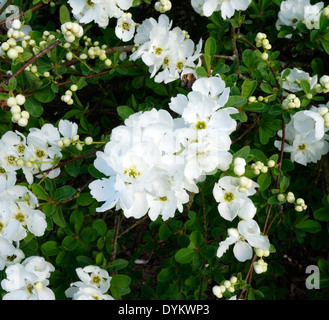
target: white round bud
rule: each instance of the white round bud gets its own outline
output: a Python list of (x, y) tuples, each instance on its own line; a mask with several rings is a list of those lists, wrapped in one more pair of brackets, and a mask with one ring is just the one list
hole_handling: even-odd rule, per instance
[(15, 97), (18, 105), (24, 105), (24, 104), (26, 101), (25, 95), (24, 97), (22, 94), (19, 94)]
[(17, 121), (19, 122), (17, 122), (19, 126), (24, 127), (28, 124), (28, 119), (27, 119), (23, 117), (22, 117)]
[(12, 114), (16, 114), (16, 113), (20, 114), (21, 113), (21, 109), (20, 106), (16, 105), (12, 107), (11, 108), (10, 110)]
[(15, 97), (10, 97), (7, 99), (7, 103), (8, 107), (12, 107), (18, 104), (17, 103), (17, 102)]
[(14, 60), (18, 57), (18, 53), (16, 49), (12, 48), (10, 48), (7, 52), (8, 57), (12, 60)]
[(85, 144), (87, 145), (91, 145), (93, 142), (93, 138), (91, 137), (86, 137), (85, 140)]
[(21, 112), (21, 117), (28, 119), (30, 118), (30, 115), (28, 111), (25, 110)]
[(245, 172), (245, 167), (242, 165), (238, 165), (234, 166), (234, 173), (239, 176), (242, 176)]

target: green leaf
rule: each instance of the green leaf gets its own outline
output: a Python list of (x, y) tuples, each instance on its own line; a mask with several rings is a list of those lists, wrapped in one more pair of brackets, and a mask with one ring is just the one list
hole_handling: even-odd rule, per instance
[(308, 80), (305, 79), (301, 79), (300, 82), (300, 86), (305, 93), (309, 93), (311, 88), (310, 89), (310, 84)]
[(44, 256), (54, 256), (56, 255), (62, 250), (59, 245), (58, 242), (54, 241), (47, 241), (41, 245), (41, 251)]
[(201, 256), (207, 259), (211, 259), (211, 258), (215, 257), (216, 253), (216, 251), (217, 251), (215, 247), (210, 245), (203, 245), (201, 248), (200, 252)]
[(196, 248), (200, 247), (203, 243), (204, 239), (203, 236), (200, 231), (194, 231), (190, 234), (189, 238), (191, 242), (192, 245)]
[(305, 220), (295, 225), (295, 227), (302, 230), (306, 232), (312, 233), (316, 233), (320, 231), (321, 230), (321, 226), (319, 222), (318, 221), (310, 220)]
[(247, 103), (247, 99), (245, 97), (239, 96), (230, 96), (225, 106), (226, 107), (233, 107), (237, 108)]
[(75, 250), (78, 244), (78, 240), (72, 235), (68, 235), (63, 239), (62, 244), (63, 248), (68, 251), (72, 251)]
[(327, 41), (323, 39), (320, 40), (320, 41), (323, 47), (327, 54), (329, 54), (329, 41)]
[(242, 110), (253, 112), (263, 112), (267, 111), (268, 108), (267, 105), (261, 102), (253, 102), (255, 103), (248, 104), (242, 108), (244, 109)]
[(27, 98), (25, 103), (24, 106), (25, 110), (29, 112), (31, 116), (36, 117), (40, 117), (43, 113), (43, 107), (33, 96)]
[(74, 195), (76, 191), (72, 186), (67, 185), (62, 187), (61, 187), (55, 190), (54, 197), (55, 202), (57, 203), (61, 202), (70, 198)]
[(268, 171), (267, 173), (262, 173), (258, 176), (257, 181), (260, 187), (259, 188), (260, 191), (263, 191), (268, 189), (271, 183), (271, 175)]
[(52, 220), (59, 226), (64, 228), (66, 226), (66, 222), (64, 217), (63, 215), (62, 208), (58, 206), (57, 206), (55, 211), (52, 215)]
[(131, 282), (131, 278), (129, 276), (125, 275), (112, 275), (111, 283), (111, 287), (121, 288), (129, 286)]
[(181, 264), (185, 264), (191, 262), (195, 253), (196, 252), (192, 249), (188, 248), (183, 248), (176, 252), (175, 256), (175, 260), (179, 263)]
[(75, 161), (70, 163), (69, 162), (66, 166), (65, 164), (65, 170), (70, 176), (75, 177), (79, 174), (80, 170), (80, 168), (79, 164)]
[(251, 96), (255, 90), (257, 86), (257, 82), (256, 81), (252, 81), (248, 79), (247, 79), (243, 82), (242, 86), (241, 95), (246, 98), (247, 98)]
[(120, 116), (122, 120), (124, 120), (128, 118), (130, 118), (128, 117), (136, 112), (129, 107), (127, 106), (119, 106), (118, 108), (117, 106), (117, 111), (119, 116)]
[(83, 241), (91, 242), (95, 240), (98, 236), (98, 234), (95, 228), (89, 227), (85, 227), (87, 228), (82, 229), (80, 233), (81, 239), (85, 240)]
[(250, 153), (250, 147), (248, 146), (246, 146), (242, 148), (235, 153), (234, 153), (233, 157), (234, 159), (238, 157), (246, 159)]
[[(122, 259), (118, 259), (113, 261), (108, 264), (108, 267), (110, 271), (117, 271), (123, 269), (127, 267), (129, 263), (129, 261)], [(111, 284), (112, 286), (112, 283)]]
[(60, 8), (60, 20), (61, 24), (66, 24), (64, 23), (69, 22), (71, 21), (71, 17), (69, 9), (64, 5), (63, 4)]
[(106, 234), (107, 228), (107, 226), (104, 220), (100, 219), (98, 219), (94, 221), (92, 225), (93, 227), (97, 232), (99, 236), (103, 236), (103, 238)]
[(260, 87), (262, 90), (263, 91), (266, 93), (271, 94), (273, 93), (273, 89), (269, 84), (261, 83)]
[(94, 202), (95, 200), (91, 195), (89, 192), (84, 192), (86, 193), (81, 193), (76, 200), (78, 205), (84, 206), (88, 206)]
[(317, 210), (314, 213), (314, 217), (316, 220), (323, 221), (329, 221), (329, 208), (321, 208)]
[(159, 229), (159, 236), (160, 240), (167, 241), (171, 234), (171, 230), (170, 229), (166, 223), (165, 223), (161, 224), (161, 225)]
[(50, 198), (49, 194), (48, 194), (42, 186), (38, 184), (33, 184), (32, 187), (32, 192), (36, 195), (39, 200), (44, 200), (48, 201)]
[(196, 68), (196, 73), (198, 77), (208, 77), (208, 74), (205, 68), (201, 66)]
[(215, 56), (216, 50), (216, 40), (213, 38), (211, 37), (207, 39), (205, 45), (205, 54), (209, 55), (213, 58), (214, 54)]

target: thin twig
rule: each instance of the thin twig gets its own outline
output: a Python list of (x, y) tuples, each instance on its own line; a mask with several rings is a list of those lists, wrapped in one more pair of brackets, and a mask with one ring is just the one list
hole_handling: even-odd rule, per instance
[(118, 213), (117, 218), (115, 229), (115, 235), (113, 243), (113, 251), (111, 257), (111, 261), (114, 261), (116, 257), (117, 249), (117, 243), (119, 232), (119, 228), (121, 220), (121, 216), (120, 213)]
[(21, 67), (13, 74), (9, 77), (9, 80), (15, 78), (22, 72), (32, 63), (50, 51), (60, 44), (60, 41), (58, 40), (56, 41), (48, 47), (43, 50), (25, 62), (25, 64)]

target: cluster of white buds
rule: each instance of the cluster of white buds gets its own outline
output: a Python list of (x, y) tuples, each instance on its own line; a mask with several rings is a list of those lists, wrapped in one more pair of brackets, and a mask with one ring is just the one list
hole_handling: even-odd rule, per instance
[(259, 32), (256, 36), (256, 45), (257, 47), (261, 47), (265, 50), (264, 51), (261, 56), (263, 60), (268, 60), (268, 55), (266, 52), (267, 50), (271, 50), (272, 47), (267, 38), (267, 35), (263, 33)]
[(244, 192), (252, 187), (252, 184), (253, 180), (248, 178), (244, 176), (243, 176), (239, 178), (239, 186), (238, 191), (240, 192)]
[(19, 30), (22, 28), (22, 24), (19, 20), (15, 20), (12, 22), (12, 26), (7, 32), (8, 39), (4, 42), (1, 45), (1, 52), (2, 50), (6, 54), (9, 59), (14, 60), (18, 58), (19, 54), (23, 53), (24, 52), (24, 48), (20, 45), (18, 45), (17, 41), (25, 37), (25, 33)]
[(61, 100), (69, 105), (73, 105), (74, 101), (72, 97), (73, 96), (73, 92), (77, 91), (78, 89), (77, 85), (73, 84), (74, 85), (71, 85), (69, 90), (66, 90), (65, 94), (61, 96)]
[(26, 100), (25, 96), (21, 95), (23, 94), (19, 94), (14, 97), (12, 97), (8, 98), (7, 103), (7, 104), (10, 108), (10, 109), (12, 116), (12, 121), (13, 123), (17, 123), (19, 126), (24, 127), (28, 124), (28, 120), (30, 116), (29, 112), (21, 109), (21, 106), (23, 106)]
[(253, 263), (253, 268), (256, 273), (259, 274), (263, 273), (267, 271), (268, 264), (267, 264), (262, 258), (258, 260)]
[(240, 176), (244, 175), (245, 171), (246, 162), (245, 159), (238, 157), (236, 158), (235, 158), (233, 163), (234, 165), (234, 173), (239, 176)]
[(324, 126), (327, 128), (329, 128), (329, 103), (326, 104), (328, 105), (321, 105), (317, 108), (317, 112), (323, 117), (324, 121)]
[(248, 99), (248, 103), (250, 104), (258, 101), (260, 102), (264, 102), (266, 103), (268, 102), (268, 98), (267, 97), (259, 96), (258, 97), (254, 96), (250, 96)]
[[(85, 42), (85, 47), (87, 47), (87, 51), (84, 51), (87, 53), (84, 53), (80, 54), (79, 59), (84, 60), (88, 59), (89, 58), (94, 59), (98, 58), (105, 63), (106, 66), (109, 67), (112, 65), (112, 61), (107, 57), (106, 51), (107, 45), (103, 44), (105, 45), (100, 46), (100, 44), (98, 41), (92, 42), (91, 38), (84, 36), (83, 39)], [(70, 61), (72, 60), (74, 56), (72, 52), (70, 50), (66, 55), (66, 60)]]
[(66, 47), (70, 47), (69, 43), (70, 44), (73, 43), (76, 39), (80, 39), (83, 35), (84, 32), (82, 26), (81, 27), (78, 23), (72, 22), (67, 22), (62, 25), (61, 26), (61, 31), (64, 36), (64, 37), (68, 44), (64, 46)]
[(254, 262), (253, 266), (254, 270), (257, 274), (260, 274), (266, 272), (268, 264), (263, 260), (263, 257), (267, 257), (270, 255), (270, 251), (268, 250), (264, 250), (260, 248), (256, 248), (255, 251), (255, 253), (260, 259)]
[(161, 13), (164, 13), (170, 10), (171, 10), (172, 6), (171, 2), (168, 0), (160, 0), (156, 2), (154, 6), (155, 10)]
[(40, 50), (41, 50), (45, 49), (49, 44), (51, 42), (55, 40), (56, 38), (56, 36), (52, 34), (51, 35), (49, 31), (45, 31), (43, 32), (42, 41), (41, 40), (39, 44)]
[(288, 192), (287, 195), (282, 194), (278, 194), (277, 198), (281, 203), (287, 202), (295, 205), (295, 209), (297, 212), (301, 212), (307, 209), (307, 205), (305, 203), (304, 199), (301, 198), (297, 198), (296, 200), (295, 196), (292, 192)]
[(80, 151), (82, 151), (84, 145), (89, 145), (93, 143), (93, 138), (89, 136), (84, 139), (84, 141), (80, 141), (80, 138), (78, 134), (74, 134), (70, 140), (70, 138), (66, 136), (58, 141), (57, 144), (59, 148), (70, 147), (68, 146), (73, 145)]
[(223, 297), (223, 293), (226, 291), (232, 293), (235, 291), (235, 287), (234, 287), (238, 282), (238, 280), (236, 276), (233, 276), (229, 279), (231, 280), (226, 280), (220, 285), (215, 285), (212, 289), (213, 294), (219, 299)]
[(282, 108), (283, 110), (287, 110), (296, 108), (300, 108), (301, 104), (300, 99), (294, 94), (288, 94), (288, 95), (284, 100), (282, 103)]

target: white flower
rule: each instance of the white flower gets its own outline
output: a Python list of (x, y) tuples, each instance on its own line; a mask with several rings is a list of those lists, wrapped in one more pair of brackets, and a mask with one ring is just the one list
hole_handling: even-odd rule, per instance
[[(302, 79), (303, 79), (307, 80), (310, 84), (310, 89), (313, 89), (315, 85), (316, 85), (318, 80), (318, 76), (316, 75), (312, 77), (306, 72), (302, 70), (295, 68), (291, 69), (289, 69), (290, 71), (288, 76), (287, 78), (289, 79), (283, 79), (283, 84), (282, 86), (283, 88), (292, 92), (297, 92), (302, 90), (299, 84)], [(282, 74), (286, 71), (284, 70), (283, 70), (281, 74)]]
[(72, 13), (76, 19), (78, 19), (80, 23), (88, 23), (93, 22), (97, 23), (101, 27), (106, 27), (108, 24), (108, 18), (107, 14), (105, 10), (104, 1), (102, 0), (67, 0), (72, 9)]
[(105, 293), (109, 290), (111, 278), (106, 270), (105, 270), (97, 266), (90, 265), (83, 268), (77, 268), (76, 272), (78, 276), (81, 281), (71, 283), (70, 287), (65, 291), (65, 295), (70, 298), (74, 300), (113, 300), (113, 297)]
[[(219, 202), (218, 209), (219, 212), (222, 217), (227, 220), (232, 221), (237, 215), (241, 218), (247, 220), (253, 218), (256, 213), (256, 208), (253, 203), (247, 196), (255, 193), (255, 189), (250, 189), (249, 193), (243, 192), (239, 192), (239, 178), (229, 177), (231, 176), (225, 176), (220, 179), (215, 185), (213, 190), (213, 194), (216, 201)], [(259, 186), (253, 181), (253, 187)]]
[(312, 30), (313, 29), (319, 29), (319, 25), (321, 13), (324, 6), (324, 4), (323, 2), (319, 2), (314, 5), (308, 5), (304, 7), (304, 19), (303, 21), (308, 29)]
[(276, 27), (279, 31), (281, 25), (291, 26), (295, 29), (298, 23), (303, 21), (304, 17), (304, 8), (309, 5), (310, 5), (310, 0), (287, 0), (282, 2), (281, 1), (280, 10), (278, 14), (278, 19), (276, 23)]
[(47, 262), (41, 257), (32, 256), (26, 259), (26, 263), (18, 263), (8, 266), (5, 271), (7, 278), (2, 280), (1, 283), (2, 288), (9, 293), (3, 295), (3, 300), (55, 300), (55, 296), (52, 290), (47, 287), (49, 283), (48, 277), (50, 276), (50, 272), (54, 271), (54, 267), (49, 263)]
[[(315, 163), (321, 159), (321, 156), (329, 152), (329, 136), (325, 133), (328, 129), (324, 127), (324, 119), (316, 110), (316, 108), (312, 107), (308, 110), (300, 111), (294, 114), (290, 122), (286, 125), (284, 150), (291, 153), (291, 161), (293, 161), (305, 165), (310, 162)], [(275, 141), (274, 144), (281, 151), (281, 141)], [(282, 138), (282, 130), (278, 131), (278, 136)]]
[(239, 222), (237, 230), (234, 228), (228, 229), (228, 237), (223, 241), (219, 242), (219, 247), (217, 251), (217, 257), (220, 258), (226, 252), (230, 245), (234, 244), (233, 252), (235, 257), (238, 261), (243, 262), (247, 260), (252, 258), (253, 251), (252, 247), (256, 248), (260, 248), (264, 250), (268, 250), (270, 246), (269, 240), (264, 236), (260, 234), (260, 230), (258, 225), (255, 220), (249, 219), (251, 220), (243, 220)]
[(155, 81), (168, 83), (177, 79), (182, 75), (186, 73), (195, 73), (196, 63), (201, 54), (201, 42), (195, 47), (194, 42), (186, 36), (186, 32), (177, 27), (171, 30), (172, 23), (166, 15), (162, 14), (157, 21), (153, 18), (146, 19), (137, 28), (134, 40), (136, 48), (135, 52), (130, 56), (130, 60), (134, 61), (141, 58), (148, 67), (151, 74), (151, 78), (155, 76)]
[(127, 14), (125, 14), (117, 20), (117, 24), (115, 29), (115, 33), (118, 38), (125, 42), (129, 41), (133, 38), (135, 31), (135, 22), (131, 19), (131, 15)]
[(191, 3), (195, 11), (208, 17), (212, 15), (212, 13), (216, 11), (221, 11), (222, 19), (231, 18), (234, 14), (235, 10), (241, 10), (243, 11), (247, 9), (251, 2), (251, 0), (192, 0)]
[(77, 136), (78, 129), (78, 125), (68, 120), (60, 120), (58, 126), (58, 130), (60, 134), (64, 137), (69, 137), (67, 138), (72, 139), (76, 134)]
[(107, 294), (102, 293), (98, 288), (91, 286), (83, 285), (79, 287), (78, 288), (78, 289), (72, 296), (67, 293), (67, 297), (72, 298), (72, 300), (113, 300), (115, 299), (111, 296)]

